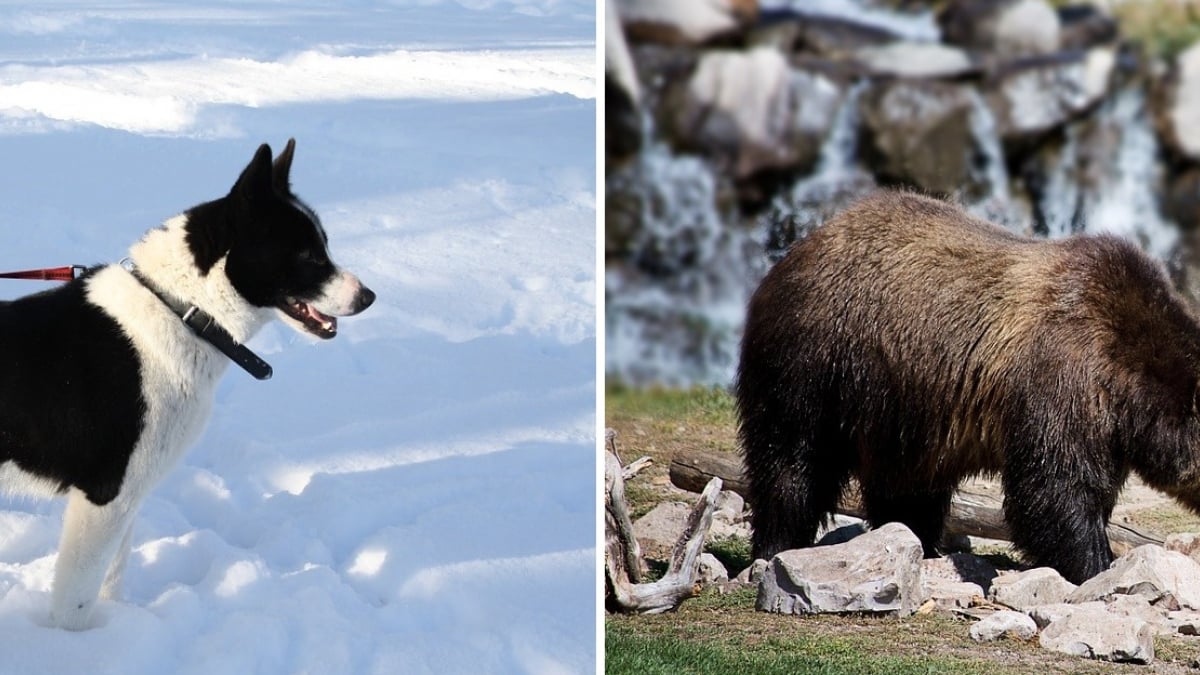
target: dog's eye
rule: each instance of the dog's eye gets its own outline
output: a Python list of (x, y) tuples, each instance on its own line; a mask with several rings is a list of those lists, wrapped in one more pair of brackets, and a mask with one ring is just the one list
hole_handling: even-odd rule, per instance
[(310, 250), (305, 250), (300, 253), (299, 258), (301, 262), (323, 266), (327, 265), (329, 261), (325, 255), (321, 252)]

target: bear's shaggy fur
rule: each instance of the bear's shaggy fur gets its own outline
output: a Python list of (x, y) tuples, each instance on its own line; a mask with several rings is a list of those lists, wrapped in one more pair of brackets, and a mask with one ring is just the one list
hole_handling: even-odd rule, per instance
[(873, 525), (896, 520), (913, 529), (931, 555), (940, 539), (952, 495), (963, 478), (979, 473), (1000, 474), (1005, 489), (1005, 515), (1015, 543), (1039, 565), (1050, 565), (1076, 584), (1107, 568), (1113, 556), (1104, 530), (1129, 471), (1193, 509), (1200, 507), (1200, 418), (1196, 391), (1200, 377), (1200, 322), (1170, 284), (1161, 266), (1124, 240), (1109, 236), (1077, 236), (1055, 241), (1027, 239), (975, 218), (946, 203), (908, 193), (880, 192), (853, 206), (795, 245), (765, 278), (750, 302), (736, 387), (741, 439), (753, 513), (753, 547), (756, 558), (811, 544), (819, 523), (831, 513), (851, 475), (860, 480), (864, 504)]

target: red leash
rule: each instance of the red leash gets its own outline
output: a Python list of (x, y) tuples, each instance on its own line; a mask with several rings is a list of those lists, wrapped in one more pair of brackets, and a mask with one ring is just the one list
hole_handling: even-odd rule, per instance
[(83, 266), (75, 265), (70, 266), (0, 273), (0, 278), (55, 281), (60, 281), (64, 282), (74, 280), (87, 269)]

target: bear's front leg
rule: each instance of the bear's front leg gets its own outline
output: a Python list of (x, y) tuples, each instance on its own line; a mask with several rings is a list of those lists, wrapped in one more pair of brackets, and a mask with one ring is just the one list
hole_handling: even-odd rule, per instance
[(1034, 565), (1054, 567), (1067, 581), (1079, 584), (1107, 569), (1114, 559), (1106, 531), (1108, 520), (1113, 508), (1118, 488), (1103, 482), (1099, 485), (1086, 483), (1082, 478), (1088, 474), (1080, 467), (1070, 467), (1062, 461), (1058, 467), (1038, 466), (1028, 471), (1015, 471), (1011, 465), (1006, 469), (1004, 477), (1004, 509), (1013, 542), (1030, 556)]
[(65, 514), (52, 594), (52, 620), (57, 626), (70, 630), (82, 630), (90, 627), (90, 621), (105, 575), (130, 527), (134, 512), (133, 506), (128, 499), (119, 498), (104, 505), (95, 505), (79, 490), (72, 487)]

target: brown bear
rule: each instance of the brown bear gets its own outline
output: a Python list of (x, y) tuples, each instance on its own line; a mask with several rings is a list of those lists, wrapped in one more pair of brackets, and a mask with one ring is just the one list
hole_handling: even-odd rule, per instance
[(1076, 584), (1106, 569), (1114, 559), (1104, 530), (1129, 471), (1193, 509), (1200, 507), (1200, 321), (1171, 285), (1162, 267), (1129, 242), (1112, 236), (1076, 236), (1054, 241), (1028, 239), (971, 216), (954, 206), (914, 194), (882, 191), (851, 207), (795, 245), (766, 276), (750, 302), (735, 388), (753, 524), (753, 555), (768, 558), (781, 551), (811, 545), (819, 524), (832, 512), (851, 475), (858, 478), (871, 524), (900, 521), (920, 537), (928, 555), (935, 554), (953, 492), (964, 478), (980, 473), (1000, 475), (1005, 491), (1004, 511), (1014, 542), (1037, 564), (1051, 566)]

